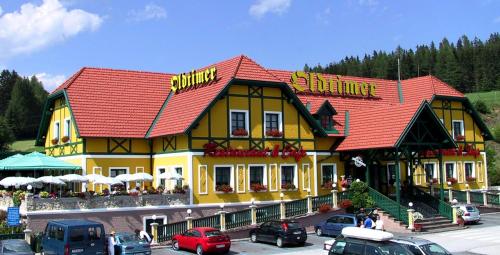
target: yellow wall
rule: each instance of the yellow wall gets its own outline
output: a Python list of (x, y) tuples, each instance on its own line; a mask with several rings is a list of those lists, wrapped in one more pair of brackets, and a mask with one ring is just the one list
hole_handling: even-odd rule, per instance
[(144, 139), (138, 139), (116, 138), (85, 138), (85, 143), (86, 153), (98, 153), (121, 154), (131, 153), (136, 154), (149, 154), (150, 150), (148, 140)]
[[(55, 100), (51, 107), (53, 111), (50, 118), (50, 123), (47, 131), (45, 135), (45, 150), (47, 155), (54, 156), (61, 156), (65, 155), (78, 154), (83, 152), (83, 144), (81, 143), (82, 139), (77, 137), (76, 127), (73, 122), (70, 112), (69, 108), (66, 104), (64, 98), (60, 98)], [(65, 120), (69, 118), (71, 123), (69, 139), (67, 142), (63, 142), (62, 139), (64, 135), (65, 127)], [(52, 141), (55, 137), (55, 123), (59, 121), (59, 135), (57, 143), (53, 145)]]
[[(109, 168), (129, 168), (128, 173), (134, 174), (138, 169), (140, 173), (142, 171), (136, 167), (143, 167), (145, 173), (151, 174), (149, 163), (149, 158), (86, 158), (86, 173), (90, 174), (94, 173), (99, 174), (106, 176), (109, 176)], [(89, 183), (89, 190), (102, 191), (102, 189), (107, 188), (107, 185), (96, 185), (95, 190), (92, 183)], [(135, 187), (135, 183), (131, 182), (129, 187)], [(145, 186), (150, 186), (150, 183), (145, 182)]]
[[(153, 178), (154, 176), (153, 185), (154, 187), (158, 187), (159, 181), (158, 177), (159, 173), (158, 168), (165, 168), (166, 171), (173, 171), (173, 167), (182, 167), (182, 174), (184, 179), (183, 181), (183, 185), (189, 185), (190, 181), (189, 176), (189, 158), (185, 152), (182, 156), (174, 153), (172, 154), (164, 155), (160, 155), (154, 159), (153, 167), (154, 171)], [(171, 190), (175, 187), (175, 181), (170, 180), (166, 180), (164, 189)]]

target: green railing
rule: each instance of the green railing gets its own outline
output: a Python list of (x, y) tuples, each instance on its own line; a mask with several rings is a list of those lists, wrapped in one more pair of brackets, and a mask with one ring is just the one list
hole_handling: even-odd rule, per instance
[(480, 192), (470, 192), (470, 199), (471, 201), (469, 202), (474, 203), (483, 204), (484, 202), (483, 198), (483, 194)]
[(186, 231), (187, 229), (187, 222), (185, 221), (180, 221), (182, 222), (170, 223), (172, 224), (159, 225), (158, 227), (158, 231), (159, 233), (161, 228), (163, 235), (158, 234), (158, 242), (163, 242), (171, 240), (174, 235), (182, 233)]
[(238, 211), (226, 214), (225, 219), (226, 229), (231, 229), (244, 226), (251, 225), (252, 221), (251, 216), (251, 210), (247, 209), (246, 210)]
[(487, 200), (488, 204), (497, 205), (499, 205), (500, 203), (500, 198), (498, 194), (487, 193)]
[(338, 193), (338, 203), (339, 203), (344, 200), (350, 200), (351, 198), (351, 196), (349, 192), (347, 191), (343, 191)]
[(303, 199), (295, 200), (290, 202), (286, 202), (285, 205), (285, 216), (287, 217), (291, 217), (299, 215), (302, 215), (307, 213), (308, 209), (307, 200), (309, 199), (305, 198), (307, 199)]
[(313, 211), (317, 211), (319, 207), (323, 204), (329, 204), (331, 207), (333, 204), (332, 198), (333, 200), (333, 198), (331, 194), (327, 194), (329, 195), (325, 195), (314, 197), (312, 197), (312, 209)]
[(193, 219), (192, 223), (193, 227), (205, 227), (220, 228), (220, 215), (216, 214), (216, 215), (206, 217), (195, 219)]
[(438, 210), (440, 215), (449, 219), (449, 220), (453, 220), (453, 211), (451, 205), (443, 201), (439, 200), (439, 210)]
[(256, 209), (257, 223), (265, 222), (266, 221), (271, 220), (280, 219), (281, 212), (280, 211), (280, 204), (274, 204), (269, 206), (261, 207)]
[(408, 224), (407, 210), (408, 208), (403, 206), (399, 204), (395, 201), (389, 198), (370, 187), (369, 188), (369, 193), (370, 197), (374, 200), (377, 206), (388, 213), (392, 216), (397, 220), (401, 221), (406, 224)]
[(466, 202), (467, 200), (466, 193), (467, 192), (458, 190), (454, 190), (452, 191), (453, 199), (457, 199), (457, 201), (462, 202)]

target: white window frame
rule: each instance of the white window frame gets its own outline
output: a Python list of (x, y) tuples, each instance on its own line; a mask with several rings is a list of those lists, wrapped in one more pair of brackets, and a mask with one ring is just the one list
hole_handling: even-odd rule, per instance
[[(249, 111), (247, 110), (234, 109), (230, 109), (230, 113), (228, 121), (230, 137), (234, 137), (238, 138), (239, 137), (243, 138), (245, 137), (249, 137), (250, 132), (249, 127)], [(248, 133), (248, 135), (246, 136), (234, 136), (232, 133), (232, 114), (233, 112), (238, 113), (244, 113), (245, 115), (245, 129)]]
[(56, 121), (55, 123), (54, 121), (53, 137), (54, 139), (56, 138), (61, 139), (60, 134), (60, 121)]
[(471, 177), (472, 177), (476, 178), (476, 174), (475, 171), (476, 173), (475, 162), (473, 161), (465, 161), (463, 162), (464, 172), (464, 178), (466, 181), (466, 169), (465, 165), (468, 164), (472, 164), (472, 173)]
[[(323, 166), (333, 166), (334, 172), (334, 180), (331, 181), (336, 184), (338, 176), (337, 173), (337, 167), (336, 163), (323, 163), (321, 164), (320, 165), (320, 179), (318, 180), (322, 181), (323, 179)], [(320, 183), (320, 185), (323, 185), (323, 183)]]
[(70, 138), (68, 141), (70, 141), (71, 138), (71, 123), (71, 119), (69, 118), (65, 118), (64, 123), (64, 132), (63, 136), (68, 136), (66, 137)]
[(250, 175), (250, 167), (263, 167), (263, 186), (264, 184), (267, 188), (268, 191), (270, 188), (267, 181), (267, 176), (268, 174), (267, 169), (267, 165), (265, 164), (248, 164), (247, 169), (247, 183), (248, 191), (251, 192), (255, 192), (251, 190)]
[(214, 171), (213, 182), (213, 191), (216, 193), (226, 193), (221, 191), (216, 191), (216, 187), (217, 185), (216, 180), (217, 168), (222, 167), (230, 167), (230, 185), (233, 189), (233, 192), (227, 192), (229, 193), (233, 193), (237, 190), (236, 189), (234, 181), (235, 174), (234, 173), (234, 165), (214, 165), (213, 167)]
[(274, 111), (264, 111), (264, 122), (263, 124), (264, 134), (266, 138), (271, 137), (273, 136), (267, 136), (266, 131), (267, 127), (266, 126), (266, 115), (269, 114), (278, 114), (278, 126), (279, 132), (283, 132), (283, 125), (282, 116), (282, 112)]
[[(168, 171), (168, 167), (164, 166), (157, 166), (156, 169), (156, 173), (155, 171), (156, 176), (155, 181), (157, 189), (161, 183), (161, 179), (165, 179), (158, 176), (162, 173), (160, 173), (160, 169), (165, 169), (165, 172)], [(166, 189), (166, 187), (164, 187), (162, 188)], [(166, 186), (167, 183), (165, 183), (165, 186)]]
[(447, 183), (447, 179), (450, 178), (447, 176), (446, 167), (447, 164), (453, 164), (453, 175), (452, 177), (456, 179), (458, 184), (457, 167), (457, 165), (455, 161), (445, 161), (443, 164), (444, 168), (445, 168), (443, 173), (444, 175), (444, 179)]
[(452, 131), (453, 139), (456, 139), (457, 134), (455, 134), (454, 123), (460, 123), (460, 131), (462, 133), (457, 135), (465, 136), (464, 125), (464, 121), (462, 120), (452, 120)]
[[(182, 165), (173, 165), (169, 167), (171, 172), (172, 173), (176, 172), (176, 168), (181, 168), (182, 174), (180, 175), (184, 176), (184, 166)], [(182, 185), (181, 186), (185, 185), (184, 184), (184, 180), (180, 180), (182, 181)], [(174, 189), (177, 184), (177, 182), (176, 180), (174, 187)]]
[[(111, 177), (111, 170), (122, 169), (126, 169), (126, 174), (130, 174), (130, 168), (128, 167), (109, 167), (108, 170), (108, 177)], [(127, 191), (128, 191), (130, 187), (129, 182), (125, 182), (125, 187)], [(110, 190), (111, 193), (111, 185), (108, 185), (108, 189)]]
[[(147, 219), (151, 219), (152, 221), (153, 217), (152, 215), (150, 216), (144, 216), (142, 217), (143, 225), (143, 230), (146, 231), (146, 221)], [(167, 222), (167, 216), (165, 215), (155, 215), (156, 219), (164, 218), (163, 219), (163, 224), (167, 224), (168, 220)]]
[(425, 175), (425, 179), (427, 182), (427, 175), (425, 166), (428, 165), (433, 165), (433, 172), (432, 177), (434, 180), (434, 178), (438, 180), (438, 184), (440, 180), (439, 179), (438, 174), (437, 163), (435, 162), (424, 162), (423, 167), (424, 177)]
[(280, 168), (279, 173), (279, 181), (278, 186), (279, 184), (279, 189), (282, 190), (282, 179), (281, 181), (282, 173), (282, 167), (285, 166), (293, 166), (294, 168), (294, 178), (293, 183), (295, 187), (294, 191), (299, 189), (298, 183), (298, 179), (297, 164), (280, 164), (279, 167)]
[[(144, 173), (144, 167), (140, 166), (139, 166), (135, 168), (135, 173)], [(137, 188), (140, 184), (140, 182), (136, 182), (136, 186)], [(139, 171), (139, 169), (142, 169), (142, 171)]]

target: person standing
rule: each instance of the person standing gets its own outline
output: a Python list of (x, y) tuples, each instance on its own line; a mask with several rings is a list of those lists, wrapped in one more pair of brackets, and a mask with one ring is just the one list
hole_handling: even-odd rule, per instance
[(384, 225), (383, 221), (379, 215), (377, 215), (377, 219), (375, 223), (375, 228), (376, 230), (385, 231)]
[(370, 217), (366, 217), (366, 219), (364, 221), (364, 228), (371, 229), (374, 225), (374, 224), (371, 218)]
[(108, 239), (108, 255), (114, 255), (115, 253), (115, 248), (116, 242), (115, 235), (115, 231), (111, 231), (110, 235)]
[(138, 229), (135, 229), (135, 232), (138, 237), (142, 240), (147, 241), (149, 243), (151, 243), (152, 239), (148, 233), (146, 231), (142, 230), (142, 231)]

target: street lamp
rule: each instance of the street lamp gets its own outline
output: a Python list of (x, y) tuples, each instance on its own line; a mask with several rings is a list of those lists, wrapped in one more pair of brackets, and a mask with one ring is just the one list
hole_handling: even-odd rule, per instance
[(224, 208), (224, 204), (221, 204), (220, 207), (221, 210), (225, 209)]
[(192, 210), (191, 209), (187, 209), (187, 213), (189, 218), (192, 212)]
[(467, 182), (465, 185), (466, 189), (469, 189), (469, 184)]
[(255, 198), (251, 198), (251, 205), (254, 205), (255, 203)]
[(412, 202), (408, 202), (410, 203), (408, 204), (410, 208), (413, 207), (413, 203)]
[(152, 215), (152, 219), (154, 222), (157, 218), (157, 216), (156, 215)]
[(280, 194), (280, 198), (282, 201), (284, 197), (284, 193), (281, 192)]

